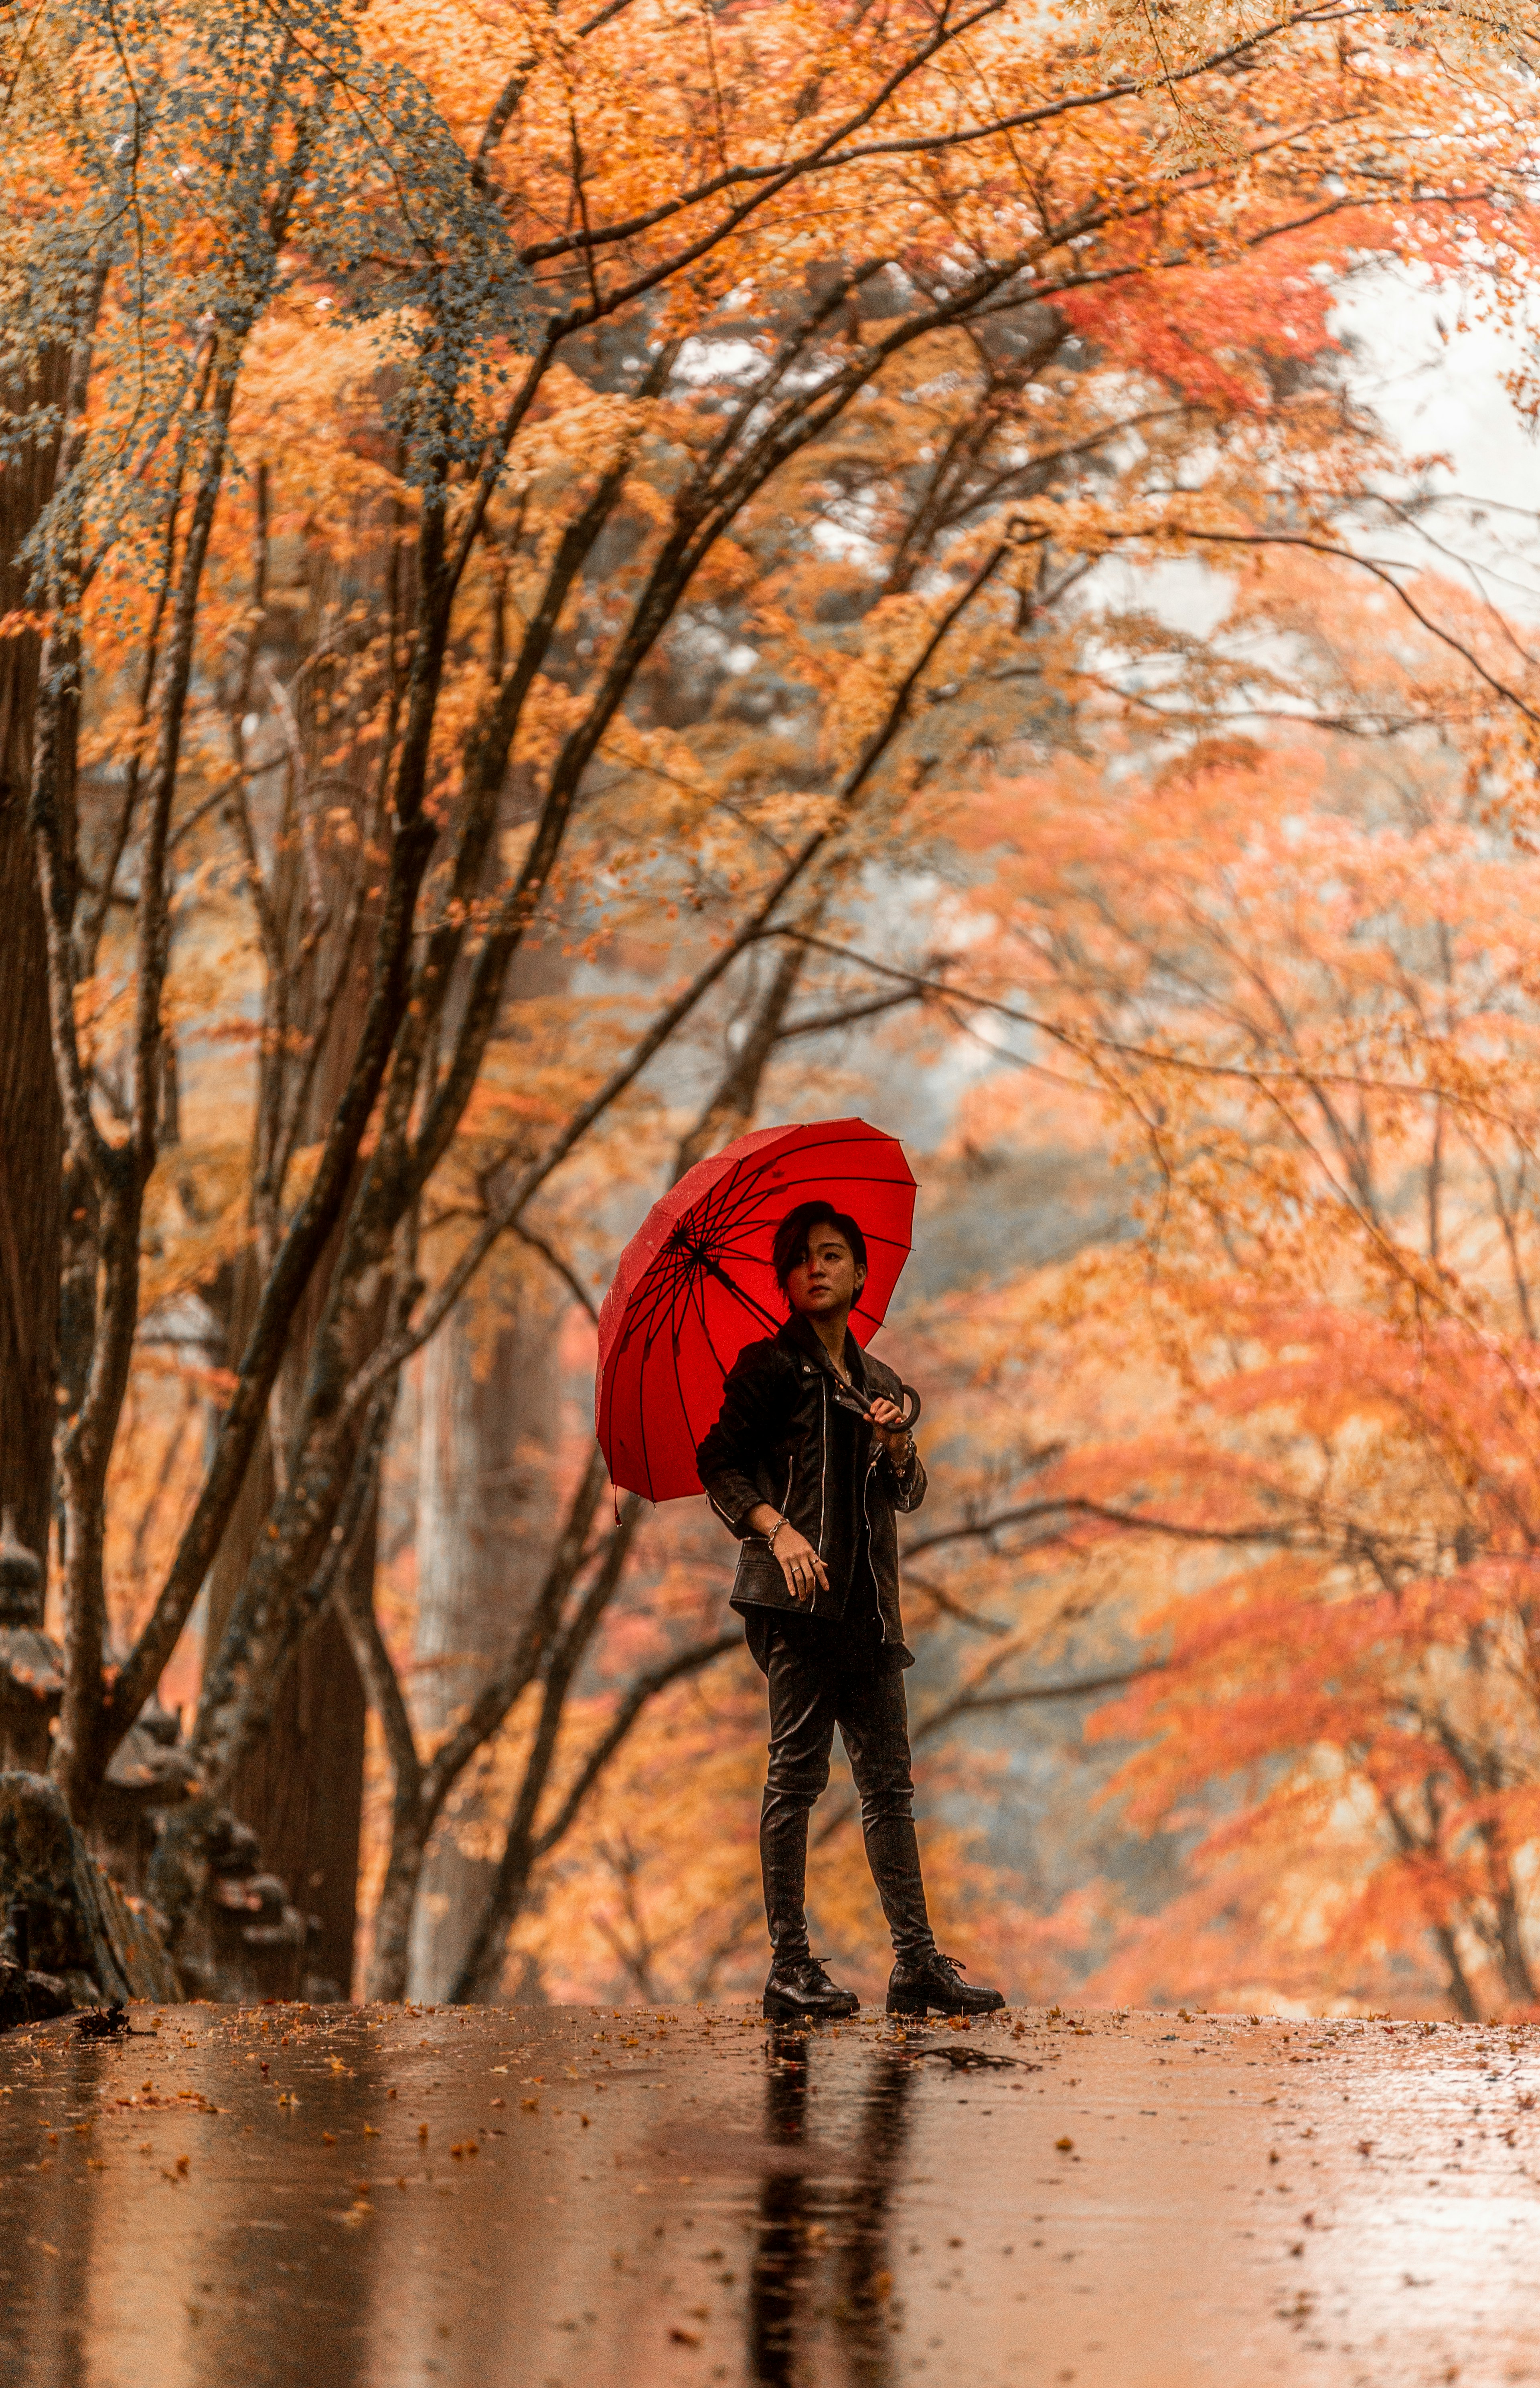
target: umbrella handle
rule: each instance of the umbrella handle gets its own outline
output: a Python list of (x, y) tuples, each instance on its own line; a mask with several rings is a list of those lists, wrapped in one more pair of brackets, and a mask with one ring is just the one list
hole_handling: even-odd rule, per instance
[[(921, 1416), (923, 1404), (918, 1390), (900, 1381), (900, 1391), (906, 1404), (910, 1405), (901, 1423), (905, 1431), (911, 1431)], [(841, 1387), (834, 1395), (840, 1404), (860, 1417), (870, 1420), (871, 1414), (864, 1404), (853, 1390)]]

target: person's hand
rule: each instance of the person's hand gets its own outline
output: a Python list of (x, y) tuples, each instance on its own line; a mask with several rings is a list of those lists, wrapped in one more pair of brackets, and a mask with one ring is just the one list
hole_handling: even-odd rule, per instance
[(803, 1535), (788, 1523), (782, 1526), (775, 1536), (774, 1555), (781, 1566), (788, 1590), (798, 1604), (811, 1604), (817, 1589), (827, 1591), (829, 1581), (824, 1564), (814, 1548)]
[(869, 1409), (877, 1441), (892, 1459), (901, 1463), (905, 1450), (910, 1439), (902, 1409), (891, 1402), (878, 1397), (870, 1403)]

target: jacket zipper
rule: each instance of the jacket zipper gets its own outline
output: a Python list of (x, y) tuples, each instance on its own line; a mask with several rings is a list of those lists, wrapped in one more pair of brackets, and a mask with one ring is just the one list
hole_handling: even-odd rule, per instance
[[(876, 1465), (878, 1449), (874, 1442), (863, 1480), (862, 1511), (867, 1538), (866, 1553), (868, 1568), (872, 1579), (879, 1620), (880, 1641), (885, 1647), (888, 1639), (882, 1609), (880, 1586), (877, 1581), (872, 1549), (872, 1532), (869, 1506), (870, 1485)], [(827, 1377), (821, 1370), (821, 1389), (823, 1399), (823, 1476), (825, 1483), (827, 1469), (828, 1388)], [(821, 1557), (824, 1511), (822, 1491), (821, 1484), (821, 1506), (820, 1554)]]
[(881, 1601), (881, 1588), (876, 1577), (872, 1547), (872, 1531), (869, 1507), (870, 1486), (877, 1462), (878, 1452), (875, 1444), (865, 1473), (862, 1506), (867, 1537), (867, 1562), (872, 1580), (879, 1620), (880, 1640), (885, 1647), (888, 1640)]
[(826, 1489), (828, 1445), (829, 1401), (827, 1378), (820, 1371), (821, 1413), (821, 1509), (817, 1556), (821, 1559), (826, 1519)]

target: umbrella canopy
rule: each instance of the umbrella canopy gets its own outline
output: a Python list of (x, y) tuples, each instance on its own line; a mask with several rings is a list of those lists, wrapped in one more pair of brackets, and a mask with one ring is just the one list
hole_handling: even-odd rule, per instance
[(849, 1322), (862, 1346), (881, 1324), (910, 1247), (916, 1185), (897, 1139), (858, 1118), (752, 1132), (693, 1168), (652, 1210), (625, 1252), (600, 1315), (595, 1429), (614, 1483), (655, 1502), (700, 1492), (694, 1451), (719, 1416), (725, 1376), (746, 1343), (777, 1331), (788, 1314), (770, 1263), (775, 1228), (794, 1207), (816, 1197), (857, 1220), (867, 1242), (869, 1273)]

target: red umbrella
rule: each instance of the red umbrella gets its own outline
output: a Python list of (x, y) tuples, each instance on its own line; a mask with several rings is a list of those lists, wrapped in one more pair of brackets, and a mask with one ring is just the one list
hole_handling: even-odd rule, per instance
[(756, 1131), (693, 1167), (654, 1208), (627, 1248), (600, 1315), (595, 1429), (614, 1483), (657, 1502), (700, 1492), (694, 1451), (718, 1416), (725, 1376), (746, 1343), (777, 1331), (788, 1314), (770, 1258), (776, 1226), (797, 1203), (820, 1197), (858, 1221), (867, 1243), (869, 1273), (849, 1322), (863, 1347), (881, 1324), (910, 1247), (916, 1184), (896, 1138), (857, 1118)]

